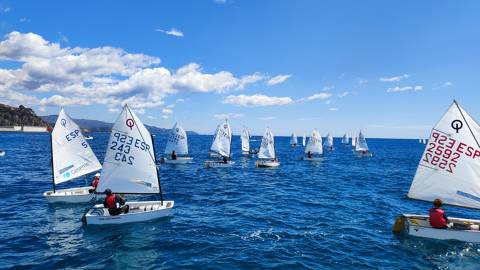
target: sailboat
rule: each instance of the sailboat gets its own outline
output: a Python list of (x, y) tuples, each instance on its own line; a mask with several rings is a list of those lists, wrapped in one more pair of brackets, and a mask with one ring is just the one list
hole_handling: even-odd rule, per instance
[(325, 147), (326, 147), (328, 151), (332, 151), (334, 150), (333, 137), (330, 133), (328, 133), (326, 139), (325, 143)]
[(277, 159), (275, 154), (274, 141), (274, 137), (272, 132), (271, 132), (270, 128), (267, 128), (264, 135), (263, 135), (260, 149), (258, 154), (258, 158), (259, 158), (256, 162), (256, 166), (259, 167), (277, 167), (281, 164), (280, 163)]
[(422, 144), (423, 143), (423, 139), (419, 139), (419, 143)]
[(318, 131), (315, 128), (312, 132), (312, 134), (309, 139), (304, 151), (306, 155), (301, 159), (305, 160), (312, 161), (318, 161), (322, 159), (323, 151), (323, 147), (322, 138)]
[(349, 139), (347, 134), (345, 133), (343, 137), (342, 136), (342, 140), (341, 143), (345, 145), (348, 145), (349, 143)]
[[(479, 143), (480, 137), (480, 126), (455, 100), (448, 110), (430, 132), (429, 145), (425, 150), (418, 165), (417, 170), (407, 196), (412, 199), (427, 201), (432, 201), (437, 198), (442, 200), (445, 204), (476, 209), (480, 209), (480, 147)], [(424, 215), (403, 214), (397, 218), (394, 228), (394, 232), (405, 232), (409, 235), (444, 240), (457, 240), (467, 242), (480, 243), (479, 220), (448, 217), (449, 226), (445, 229), (432, 228), (429, 223), (429, 217)]]
[(302, 141), (302, 146), (304, 146), (305, 148), (306, 142), (306, 137), (304, 133)]
[[(168, 156), (165, 158), (161, 158), (161, 163), (178, 164), (184, 164), (189, 163), (194, 159), (188, 156), (188, 144), (187, 135), (184, 129), (177, 123), (175, 123), (170, 132), (164, 153)], [(175, 152), (175, 158), (173, 158), (173, 152)]]
[(351, 144), (353, 149), (355, 149), (358, 139), (355, 135), (353, 138), (352, 136), (352, 143)]
[(5, 156), (6, 152), (5, 151), (0, 149), (0, 156), (3, 156), (1, 157)]
[(47, 191), (43, 193), (49, 203), (55, 203), (59, 202), (68, 203), (84, 203), (89, 202), (96, 197), (91, 186), (64, 189), (56, 189), (56, 185), (66, 182), (74, 180), (80, 177), (96, 171), (100, 170), (102, 167), (89, 145), (85, 140), (79, 126), (65, 112), (62, 108), (59, 114), (53, 130), (50, 136), (51, 143), (52, 171), (52, 191)]
[(232, 135), (230, 127), (226, 119), (223, 124), (217, 126), (216, 132), (210, 150), (215, 156), (221, 157), (221, 159), (214, 160), (210, 160), (206, 161), (205, 165), (208, 169), (208, 167), (230, 167), (235, 163), (230, 160), (231, 150), (231, 145)]
[(362, 132), (360, 131), (358, 136), (357, 139), (355, 149), (354, 148), (356, 156), (367, 157), (373, 156), (373, 153), (370, 152), (365, 138)]
[(290, 145), (293, 147), (296, 147), (298, 142), (297, 143), (298, 139), (297, 141), (297, 136), (294, 131), (291, 135), (290, 141)]
[(102, 192), (109, 188), (115, 193), (127, 194), (160, 195), (160, 200), (150, 201), (126, 201), (129, 208), (128, 213), (123, 213), (119, 215), (110, 215), (108, 209), (102, 204), (98, 204), (89, 209), (84, 215), (83, 220), (88, 224), (118, 224), (134, 222), (146, 221), (170, 215), (171, 210), (174, 205), (174, 201), (164, 201), (160, 183), (158, 168), (156, 164), (156, 160), (153, 137), (134, 113), (126, 104), (121, 113), (114, 124), (111, 132), (103, 165), (102, 174), (97, 190)]
[(243, 127), (241, 138), (242, 155), (250, 157), (254, 154), (256, 154), (258, 151), (253, 150), (255, 149), (250, 149), (250, 135), (248, 129), (245, 127)]

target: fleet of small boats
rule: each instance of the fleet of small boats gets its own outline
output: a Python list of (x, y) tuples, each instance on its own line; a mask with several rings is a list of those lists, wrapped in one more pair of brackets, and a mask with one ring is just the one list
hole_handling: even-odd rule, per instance
[(91, 186), (63, 189), (57, 189), (56, 185), (77, 179), (80, 177), (91, 173), (100, 170), (102, 167), (89, 145), (85, 140), (83, 135), (78, 125), (61, 109), (54, 128), (51, 134), (51, 154), (52, 186), (53, 190), (42, 193), (50, 203), (55, 203), (59, 202), (66, 203), (84, 203), (89, 202), (94, 199), (93, 187)]
[[(475, 209), (480, 209), (480, 147), (479, 143), (480, 137), (480, 126), (455, 100), (448, 110), (434, 127), (431, 132), (428, 145), (425, 149), (418, 165), (417, 170), (407, 195), (409, 198), (430, 202), (436, 199), (440, 199), (446, 204)], [(480, 220), (448, 217), (449, 224), (447, 228), (441, 229), (433, 228), (429, 222), (429, 215), (403, 214), (397, 218), (394, 227), (394, 232), (404, 232), (409, 235), (420, 237), (444, 240), (455, 240), (478, 243), (480, 242)]]

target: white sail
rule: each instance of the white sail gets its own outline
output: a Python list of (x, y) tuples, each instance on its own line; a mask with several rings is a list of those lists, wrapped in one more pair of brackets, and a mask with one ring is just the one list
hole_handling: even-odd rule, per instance
[(357, 137), (352, 137), (352, 147), (355, 148), (356, 147), (357, 139), (358, 141)]
[(170, 154), (174, 151), (179, 155), (188, 155), (188, 144), (187, 135), (184, 129), (176, 123), (175, 124), (171, 130), (168, 138), (166, 147), (164, 153), (169, 155)]
[(274, 137), (270, 129), (268, 127), (262, 138), (261, 146), (259, 151), (258, 156), (261, 159), (274, 159), (275, 157), (274, 142)]
[(368, 146), (365, 138), (362, 132), (360, 131), (358, 136), (357, 139), (355, 147), (355, 151), (368, 151)]
[(53, 175), (55, 184), (62, 183), (101, 169), (101, 165), (87, 142), (82, 134), (78, 125), (61, 109), (51, 135), (52, 141)]
[(325, 146), (328, 147), (333, 147), (333, 136), (331, 134), (327, 134), (326, 140), (325, 142)]
[(319, 155), (323, 154), (323, 147), (322, 138), (321, 136), (315, 128), (312, 132), (312, 134), (308, 141), (308, 142), (305, 148), (305, 154), (308, 154), (309, 151), (311, 154), (315, 154)]
[(248, 131), (246, 127), (244, 127), (242, 133), (241, 139), (241, 143), (242, 151), (247, 152), (249, 152), (250, 148), (249, 139), (250, 141), (250, 136)]
[(472, 119), (468, 113), (463, 110), (455, 100), (448, 110), (434, 127), (431, 132), (429, 143), (426, 148), (419, 163), (417, 170), (408, 194), (408, 197), (421, 200), (432, 201), (437, 198), (448, 204), (480, 209), (480, 148), (479, 144), (480, 134), (480, 126)]
[(348, 135), (346, 134), (345, 133), (342, 139), (342, 144), (348, 144), (349, 142)]
[(216, 153), (222, 156), (229, 157), (230, 155), (231, 140), (232, 136), (230, 127), (227, 120), (225, 120), (225, 122), (217, 127), (217, 129), (215, 135), (214, 140), (210, 149), (211, 151)]
[(290, 145), (296, 145), (298, 141), (297, 139), (297, 135), (294, 133), (296, 132), (292, 133), (290, 140)]
[(125, 105), (121, 113), (114, 124), (111, 132), (103, 165), (102, 176), (97, 190), (101, 192), (108, 188), (117, 193), (159, 193), (159, 182), (153, 145), (152, 138), (149, 132), (143, 124), (129, 107)]
[(302, 146), (305, 146), (306, 144), (306, 137), (304, 133), (302, 141)]

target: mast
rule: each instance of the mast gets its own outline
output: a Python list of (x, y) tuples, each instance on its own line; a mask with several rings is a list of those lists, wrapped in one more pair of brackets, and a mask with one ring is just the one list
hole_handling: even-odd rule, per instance
[(157, 174), (157, 178), (159, 187), (159, 193), (161, 201), (161, 205), (163, 206), (163, 194), (162, 192), (160, 179), (159, 174), (159, 169), (158, 169), (156, 156), (155, 145), (154, 139), (152, 134), (150, 134), (151, 136), (152, 144), (153, 154), (156, 170)]
[(55, 194), (55, 182), (54, 169), (54, 165), (53, 148), (53, 140), (52, 133), (50, 133), (50, 138), (51, 148), (50, 146), (51, 154), (51, 163), (52, 179), (52, 183), (53, 191)]

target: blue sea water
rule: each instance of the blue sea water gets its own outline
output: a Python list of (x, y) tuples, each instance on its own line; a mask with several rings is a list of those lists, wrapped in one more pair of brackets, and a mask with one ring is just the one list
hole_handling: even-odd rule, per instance
[[(92, 269), (111, 267), (118, 269), (181, 269), (185, 268), (232, 269), (270, 268), (289, 269), (480, 269), (480, 245), (451, 241), (437, 241), (392, 235), (391, 229), (395, 216), (401, 213), (426, 213), (430, 205), (424, 202), (410, 200), (405, 197), (424, 147), (415, 140), (369, 139), (368, 143), (375, 156), (371, 158), (355, 158), (349, 147), (342, 146), (339, 139), (335, 139), (335, 152), (326, 154), (322, 163), (300, 162), (303, 147), (291, 148), (286, 137), (276, 137), (276, 148), (281, 166), (275, 169), (255, 169), (254, 159), (240, 157), (240, 137), (233, 137), (234, 168), (208, 169), (203, 167), (212, 138), (208, 136), (189, 136), (189, 146), (196, 163), (186, 166), (161, 165), (161, 180), (165, 199), (176, 201), (173, 217), (144, 223), (112, 226), (84, 226), (80, 220), (86, 205), (49, 205), (41, 194), (51, 187), (49, 134), (0, 133), (0, 148), (6, 150), (6, 157), (0, 157), (0, 268), (16, 268), (51, 269), (55, 268)], [(109, 133), (93, 133), (94, 139), (89, 141), (98, 157), (103, 160)], [(450, 216), (480, 218), (479, 211), (445, 207)], [(157, 135), (156, 139), (157, 155), (161, 156), (166, 140), (165, 136)], [(64, 187), (84, 185), (87, 178), (68, 183)], [(261, 138), (254, 137), (253, 147), (258, 147)]]

